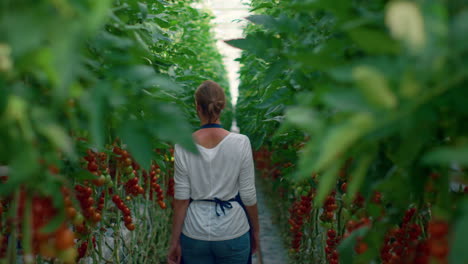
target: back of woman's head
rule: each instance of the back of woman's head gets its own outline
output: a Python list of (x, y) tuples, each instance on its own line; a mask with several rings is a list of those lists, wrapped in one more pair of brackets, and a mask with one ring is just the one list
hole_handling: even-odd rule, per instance
[(221, 112), (225, 106), (225, 96), (224, 91), (216, 82), (207, 80), (203, 82), (197, 89), (195, 93), (195, 99), (203, 115), (207, 118), (209, 123), (216, 121), (220, 116)]

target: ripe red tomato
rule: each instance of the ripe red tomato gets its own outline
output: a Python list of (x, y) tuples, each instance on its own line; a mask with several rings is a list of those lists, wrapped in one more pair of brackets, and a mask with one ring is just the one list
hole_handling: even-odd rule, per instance
[(163, 209), (166, 209), (167, 207), (165, 203), (166, 202), (159, 200), (161, 201), (158, 201), (159, 206)]
[(449, 226), (447, 222), (443, 220), (431, 220), (433, 221), (429, 222), (428, 229), (428, 231), (432, 238), (439, 239), (443, 238), (448, 234)]
[(432, 239), (431, 241), (430, 239), (430, 251), (432, 255), (440, 260), (445, 259), (448, 255), (449, 251), (447, 239), (437, 240)]
[(92, 220), (96, 223), (101, 221), (102, 219), (102, 217), (100, 213), (96, 212), (95, 213)]
[(72, 207), (67, 207), (66, 209), (66, 213), (69, 219), (74, 219), (77, 213), (76, 209)]
[(65, 250), (73, 247), (74, 245), (74, 239), (75, 237), (74, 232), (67, 228), (61, 228), (56, 232), (55, 237), (55, 247), (59, 250)]
[(112, 201), (115, 203), (119, 203), (117, 202), (121, 201), (121, 198), (117, 195), (115, 195), (112, 197)]
[(363, 242), (364, 241), (360, 241), (356, 243), (355, 250), (357, 254), (362, 254), (367, 251), (368, 247), (367, 243)]
[(135, 225), (132, 223), (128, 224), (125, 225), (128, 230), (133, 231), (135, 229)]
[(98, 164), (97, 166), (96, 162), (92, 161), (88, 163), (87, 168), (90, 172), (94, 172), (98, 170)]
[(124, 207), (126, 208), (123, 208), (122, 212), (124, 215), (125, 216), (131, 215), (130, 209), (128, 207)]
[(129, 215), (125, 216), (123, 218), (125, 224), (129, 224), (132, 223), (132, 217)]

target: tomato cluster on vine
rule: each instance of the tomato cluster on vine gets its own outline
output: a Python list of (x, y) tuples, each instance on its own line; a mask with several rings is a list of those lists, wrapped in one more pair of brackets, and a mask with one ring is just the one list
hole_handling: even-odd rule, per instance
[(289, 210), (290, 214), (289, 223), (293, 238), (291, 246), (294, 251), (298, 252), (300, 247), (301, 242), (303, 235), (302, 231), (302, 227), (305, 221), (309, 218), (312, 207), (312, 199), (310, 195), (301, 195), (300, 200), (293, 202), (291, 209)]
[(329, 229), (327, 232), (327, 237), (325, 249), (326, 258), (329, 263), (330, 264), (338, 264), (339, 262), (339, 255), (336, 248), (340, 241), (340, 237), (339, 237), (334, 229)]
[(164, 194), (162, 189), (158, 182), (159, 175), (158, 170), (160, 174), (160, 170), (158, 166), (154, 165), (153, 164), (150, 174), (150, 186), (151, 190), (150, 195), (150, 199), (153, 199), (153, 196), (155, 192), (157, 196), (157, 201), (159, 205), (162, 209), (166, 209), (167, 207), (164, 201)]
[(122, 212), (123, 216), (123, 220), (125, 225), (128, 230), (132, 231), (135, 229), (135, 225), (134, 225), (130, 210), (125, 204), (122, 200), (119, 195), (114, 195), (112, 198), (112, 200), (119, 210)]
[(261, 172), (261, 176), (262, 178), (266, 178), (270, 176), (268, 172), (269, 170), (272, 166), (271, 162), (271, 158), (272, 152), (268, 150), (265, 148), (261, 148), (261, 149), (255, 152), (253, 156), (256, 163), (256, 168)]
[[(370, 226), (372, 224), (370, 219), (367, 217), (363, 217), (357, 221), (351, 220), (349, 220), (346, 224), (346, 231), (343, 238), (347, 238), (350, 234), (356, 230), (366, 226)], [(364, 241), (362, 237), (357, 237), (357, 241), (354, 249), (357, 254), (362, 254), (367, 251), (368, 247), (367, 243)]]
[(320, 220), (322, 220), (324, 222), (331, 222), (334, 218), (334, 213), (338, 206), (336, 202), (336, 197), (335, 199), (336, 192), (332, 190), (331, 194), (326, 197), (325, 203), (323, 207), (323, 211), (321, 217), (320, 215)]
[(91, 180), (91, 181), (94, 185), (99, 187), (104, 185), (108, 179), (103, 175), (104, 172), (108, 174), (109, 170), (107, 159), (108, 159), (106, 152), (94, 152), (93, 150), (89, 149), (88, 149), (86, 153), (88, 154), (82, 158), (87, 162), (86, 166), (87, 170), (96, 176), (98, 178)]
[(428, 228), (429, 238), (428, 243), (430, 255), (441, 263), (447, 263), (447, 261), (449, 250), (448, 240), (449, 240), (448, 236), (449, 232), (449, 225), (447, 221), (440, 219), (432, 219), (428, 224)]
[(424, 249), (424, 243), (421, 243), (420, 237), (422, 234), (422, 230), (420, 226), (412, 221), (417, 211), (414, 207), (406, 211), (401, 224), (399, 227), (391, 229), (385, 236), (383, 245), (380, 251), (380, 254), (383, 264), (404, 263), (409, 263), (413, 260), (417, 263), (428, 263), (424, 260), (427, 259), (427, 253)]
[(92, 196), (93, 192), (92, 188), (88, 186), (89, 187), (85, 187), (81, 185), (76, 185), (75, 187), (76, 195), (82, 209), (84, 215), (86, 219), (94, 223), (101, 221), (102, 217), (100, 213), (96, 210), (95, 203), (95, 201)]
[(170, 197), (174, 197), (174, 184), (175, 186), (174, 178), (169, 178), (168, 183), (167, 191), (166, 192), (166, 196)]
[[(53, 207), (52, 197), (36, 194), (30, 195), (23, 190), (20, 193), (19, 205), (17, 211), (17, 221), (20, 226), (26, 214), (31, 214), (32, 234), (32, 246), (33, 254), (38, 254), (47, 259), (59, 258), (65, 263), (72, 263), (76, 255), (76, 251), (74, 245), (75, 233), (67, 226), (67, 222), (63, 222), (55, 231), (44, 231), (43, 228), (47, 226), (57, 215), (59, 210)], [(29, 199), (32, 207), (30, 212), (26, 212), (26, 204)]]
[[(135, 176), (126, 182), (124, 186), (126, 193), (130, 194), (131, 195), (136, 196), (140, 194), (144, 194), (144, 189), (138, 184), (139, 178)], [(132, 175), (136, 175), (136, 170), (135, 172), (134, 170)]]

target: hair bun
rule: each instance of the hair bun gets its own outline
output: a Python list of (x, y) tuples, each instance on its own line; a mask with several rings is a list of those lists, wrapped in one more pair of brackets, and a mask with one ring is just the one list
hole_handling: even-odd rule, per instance
[(224, 91), (216, 82), (210, 81), (205, 81), (198, 87), (195, 93), (195, 97), (197, 104), (201, 109), (202, 114), (208, 118), (208, 122), (213, 122), (219, 119), (222, 110), (225, 106), (225, 96)]

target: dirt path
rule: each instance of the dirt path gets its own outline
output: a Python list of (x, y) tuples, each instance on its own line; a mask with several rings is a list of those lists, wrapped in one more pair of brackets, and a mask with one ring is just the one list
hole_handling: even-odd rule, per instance
[(259, 212), (260, 232), (261, 248), (260, 253), (253, 257), (253, 263), (272, 264), (288, 264), (287, 255), (287, 251), (284, 247), (282, 241), (279, 230), (272, 222), (272, 217), (270, 209), (267, 204), (266, 198), (261, 188), (257, 188), (257, 196)]

